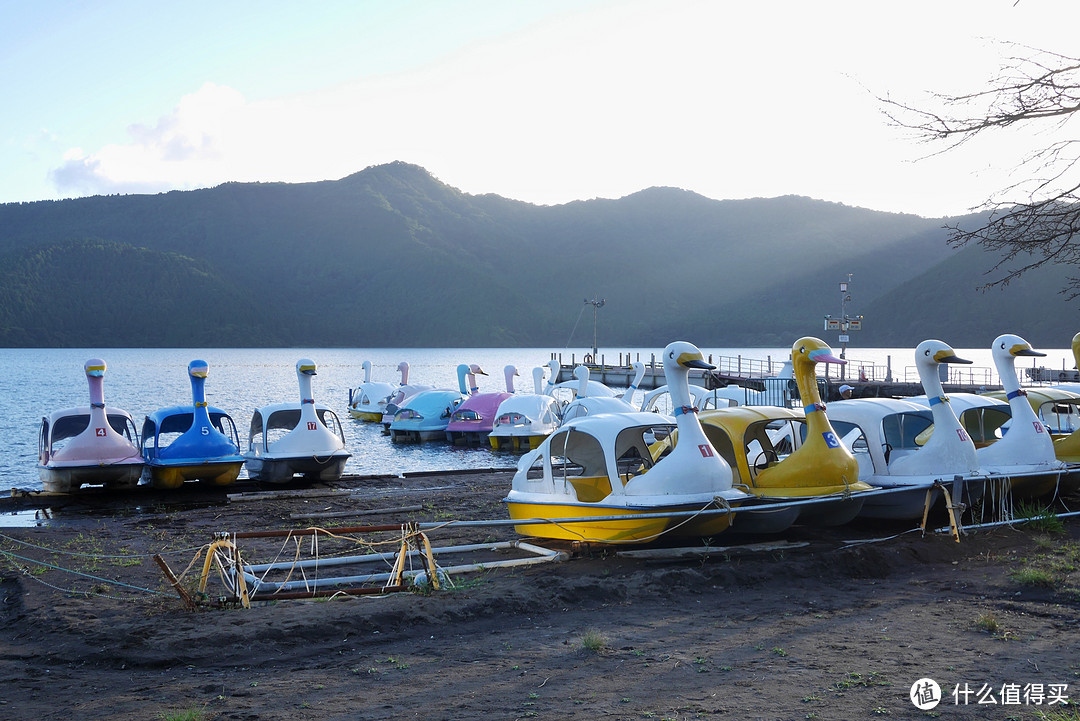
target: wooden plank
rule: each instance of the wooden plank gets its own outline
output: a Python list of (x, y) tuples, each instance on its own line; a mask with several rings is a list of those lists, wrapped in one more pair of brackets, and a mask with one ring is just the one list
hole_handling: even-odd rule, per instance
[(186, 608), (190, 610), (196, 610), (197, 606), (186, 590), (180, 583), (163, 558), (159, 554), (155, 554), (151, 557), (159, 566), (170, 584), (179, 595)]

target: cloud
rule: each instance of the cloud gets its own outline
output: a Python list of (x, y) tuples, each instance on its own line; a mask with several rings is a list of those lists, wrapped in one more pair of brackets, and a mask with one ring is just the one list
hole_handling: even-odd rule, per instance
[(184, 96), (171, 114), (159, 118), (155, 125), (133, 124), (127, 129), (128, 143), (110, 144), (88, 154), (76, 147), (65, 152), (63, 164), (49, 173), (51, 180), (61, 192), (96, 193), (158, 192), (178, 188), (203, 187), (232, 179), (233, 140), (243, 135), (240, 130), (248, 120), (250, 108), (240, 93), (228, 87), (207, 83), (194, 93)]
[(424, 65), (322, 88), (314, 75), (307, 93), (253, 100), (231, 87), (207, 82), (156, 121), (130, 124), (123, 139), (88, 152), (72, 148), (49, 176), (62, 194), (155, 192), (212, 186), (229, 181), (304, 182), (342, 177), (371, 165), (399, 160), (420, 164), (448, 183), (471, 193), (494, 193), (531, 202), (560, 203), (580, 198), (617, 197), (654, 185), (678, 186), (715, 198), (800, 194), (869, 207), (931, 214), (961, 211), (984, 200), (998, 173), (975, 178), (972, 171), (1002, 154), (972, 147), (969, 154), (910, 163), (924, 151), (903, 140), (884, 121), (873, 94), (939, 86), (940, 81), (978, 88), (972, 77), (990, 64), (989, 51), (968, 37), (954, 38), (956, 28), (983, 16), (978, 13), (927, 24), (923, 13), (889, 14), (890, 34), (879, 33), (880, 17), (864, 3), (847, 3), (845, 12), (822, 13), (817, 5), (790, 3), (783, 23), (775, 23), (770, 5), (688, 2), (682, 3), (622, 2), (555, 16), (511, 34), (486, 37)]

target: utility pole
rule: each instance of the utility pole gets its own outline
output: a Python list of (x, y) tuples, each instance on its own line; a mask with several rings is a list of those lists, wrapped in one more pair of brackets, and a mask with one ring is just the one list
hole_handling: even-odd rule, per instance
[(595, 297), (592, 299), (585, 299), (584, 303), (593, 305), (594, 327), (594, 336), (592, 352), (593, 363), (598, 363), (597, 330), (597, 310), (605, 305), (605, 299), (596, 299)]

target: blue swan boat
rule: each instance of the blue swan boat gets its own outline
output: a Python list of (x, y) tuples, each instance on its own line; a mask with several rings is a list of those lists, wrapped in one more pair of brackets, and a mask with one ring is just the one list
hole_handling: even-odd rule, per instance
[(221, 409), (208, 406), (205, 397), (205, 384), (209, 365), (203, 360), (194, 360), (187, 366), (192, 389), (192, 405), (161, 408), (146, 417), (142, 429), (143, 480), (160, 489), (176, 489), (191, 479), (223, 487), (234, 482), (243, 466), (244, 458), (240, 455), (238, 433), (233, 419)]

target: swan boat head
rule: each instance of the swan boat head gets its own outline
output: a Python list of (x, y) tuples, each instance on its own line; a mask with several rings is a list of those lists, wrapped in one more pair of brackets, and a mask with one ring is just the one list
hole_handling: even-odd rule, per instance
[(989, 472), (1000, 472), (1003, 467), (1014, 469), (1021, 467), (1033, 468), (1059, 466), (1050, 434), (1038, 417), (1020, 386), (1015, 367), (1015, 358), (1020, 357), (1040, 357), (1046, 354), (1033, 349), (1029, 343), (1018, 335), (1004, 333), (995, 339), (992, 346), (992, 357), (1012, 415), (1003, 438), (977, 451), (981, 466)]
[(841, 443), (826, 414), (826, 407), (821, 398), (817, 383), (816, 367), (819, 363), (842, 364), (847, 362), (836, 357), (828, 344), (816, 337), (802, 337), (792, 345), (792, 368), (798, 390), (803, 403), (806, 422), (806, 440), (782, 461), (775, 455), (765, 457), (763, 468), (756, 464), (757, 472), (754, 482), (755, 491), (764, 495), (795, 496), (868, 489), (859, 479), (858, 464), (851, 452)]
[(948, 477), (956, 475), (971, 475), (979, 472), (979, 461), (974, 443), (961, 422), (942, 386), (939, 369), (942, 364), (971, 364), (970, 360), (960, 358), (949, 344), (935, 338), (921, 342), (915, 349), (915, 362), (933, 419), (933, 429), (929, 438), (916, 452), (898, 456), (888, 463), (890, 476), (929, 476)]

